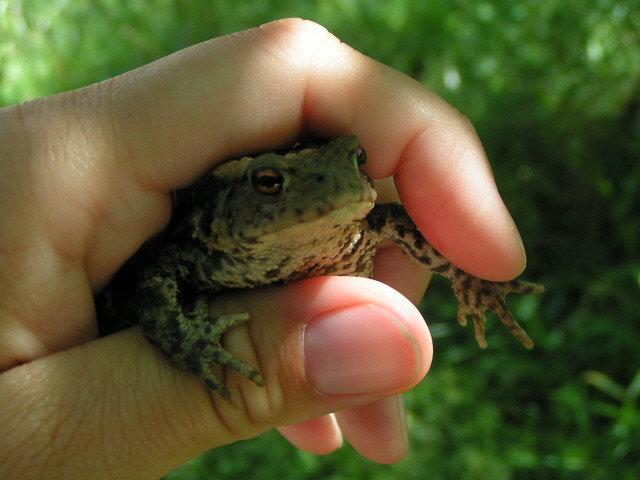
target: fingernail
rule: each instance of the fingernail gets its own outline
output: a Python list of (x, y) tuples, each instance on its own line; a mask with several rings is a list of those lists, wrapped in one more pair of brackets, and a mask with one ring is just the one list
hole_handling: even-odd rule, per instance
[(305, 363), (310, 380), (319, 391), (327, 395), (356, 394), (391, 391), (406, 385), (413, 379), (416, 374), (420, 354), (415, 341), (404, 324), (390, 313), (377, 305), (363, 304), (329, 312), (315, 318), (306, 327), (304, 337)]

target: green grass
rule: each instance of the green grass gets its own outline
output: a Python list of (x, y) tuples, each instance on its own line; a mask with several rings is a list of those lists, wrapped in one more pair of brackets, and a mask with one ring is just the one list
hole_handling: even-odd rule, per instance
[(445, 283), (435, 282), (421, 306), (435, 336), (436, 357), (429, 377), (406, 397), (412, 443), (409, 458), (394, 466), (369, 464), (348, 447), (323, 458), (298, 452), (273, 433), (206, 453), (167, 477), (173, 479), (235, 478), (295, 478), (350, 479), (424, 478), (435, 479), (635, 479), (640, 471), (640, 347), (640, 40), (640, 10), (630, 1), (569, 2), (544, 0), (534, 2), (415, 0), (379, 2), (360, 0), (288, 1), (237, 1), (103, 0), (82, 3), (65, 0), (0, 1), (0, 105), (7, 105), (89, 84), (138, 66), (196, 42), (291, 15), (315, 19), (353, 47), (420, 80), (469, 116), (485, 144), (501, 191), (522, 233), (530, 261), (525, 277), (546, 284), (548, 293), (539, 298), (512, 299), (511, 305), (537, 344), (532, 352), (525, 351), (494, 322), (488, 327), (489, 350), (478, 350), (471, 330), (456, 326), (453, 298)]

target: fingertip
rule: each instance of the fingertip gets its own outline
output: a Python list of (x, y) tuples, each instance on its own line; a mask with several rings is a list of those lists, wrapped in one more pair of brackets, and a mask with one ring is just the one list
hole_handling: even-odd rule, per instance
[(342, 436), (336, 420), (333, 415), (325, 415), (300, 423), (286, 426), (278, 427), (280, 434), (288, 440), (291, 444), (304, 451), (316, 455), (325, 455), (333, 452), (341, 447), (343, 443)]
[(455, 265), (473, 275), (493, 281), (503, 281), (513, 278), (522, 272), (527, 262), (522, 241), (516, 226), (500, 196), (487, 159), (478, 138), (465, 121), (458, 125), (449, 124), (446, 129), (438, 128), (416, 138), (406, 150), (395, 174), (395, 180), (406, 208), (428, 241), (444, 256)]
[(341, 429), (349, 443), (362, 455), (372, 461), (382, 464), (393, 464), (403, 459), (409, 451), (409, 445), (408, 428), (403, 400), (401, 395), (394, 395), (374, 402), (339, 412), (336, 415)]
[(323, 314), (313, 319), (306, 327), (304, 338), (304, 355), (309, 379), (316, 389), (326, 395), (345, 395), (394, 391), (411, 384), (417, 375), (422, 363), (422, 352), (405, 326), (388, 311), (375, 305), (366, 304), (352, 306)]
[[(318, 375), (318, 380), (329, 390), (325, 394), (365, 393), (397, 393), (411, 388), (425, 376), (431, 364), (433, 349), (430, 333), (420, 312), (404, 295), (386, 285), (375, 280), (356, 277), (319, 277), (304, 280), (292, 286), (295, 291), (292, 298), (308, 300), (304, 303), (293, 302), (287, 315), (299, 318), (306, 314), (310, 319), (304, 329), (303, 344), (307, 374)], [(353, 367), (351, 372), (346, 368), (350, 362)], [(341, 388), (354, 389), (349, 393)], [(349, 374), (355, 375), (350, 381)]]

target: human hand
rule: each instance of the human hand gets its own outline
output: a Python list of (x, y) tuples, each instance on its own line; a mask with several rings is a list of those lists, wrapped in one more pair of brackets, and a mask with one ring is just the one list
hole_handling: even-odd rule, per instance
[(525, 264), (519, 236), (495, 188), (482, 148), (471, 126), (457, 112), (420, 84), (357, 53), (311, 22), (286, 20), (200, 44), (101, 84), (0, 111), (0, 246), (0, 432), (0, 471), (3, 478), (117, 477), (156, 478), (209, 448), (254, 436), (277, 425), (296, 446), (319, 454), (339, 447), (341, 431), (364, 456), (379, 462), (397, 462), (408, 449), (399, 394), (415, 385), (426, 374), (431, 358), (431, 342), (424, 321), (413, 305), (384, 282), (417, 303), (428, 281), (426, 273), (392, 248), (378, 252), (375, 280), (342, 277), (316, 278), (286, 286), (230, 293), (214, 298), (211, 308), (222, 313), (249, 306), (249, 326), (234, 329), (225, 336), (225, 347), (239, 358), (257, 359), (267, 387), (259, 388), (231, 371), (225, 377), (233, 398), (228, 403), (207, 391), (196, 378), (173, 366), (134, 328), (97, 340), (92, 296), (142, 243), (165, 226), (170, 214), (170, 191), (187, 185), (215, 164), (238, 155), (288, 146), (301, 136), (331, 137), (357, 133), (368, 154), (367, 172), (376, 179), (392, 174), (404, 205), (434, 247), (467, 272), (495, 281), (517, 276)]

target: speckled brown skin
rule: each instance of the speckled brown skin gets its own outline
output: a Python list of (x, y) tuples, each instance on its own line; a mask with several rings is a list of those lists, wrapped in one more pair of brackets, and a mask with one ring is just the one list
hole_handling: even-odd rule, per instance
[(534, 345), (506, 308), (504, 297), (507, 292), (542, 293), (542, 286), (519, 281), (491, 282), (474, 277), (455, 267), (428, 244), (401, 205), (395, 203), (374, 205), (376, 194), (369, 179), (359, 168), (364, 162), (364, 154), (355, 136), (295, 148), (285, 153), (269, 153), (228, 162), (216, 168), (191, 188), (178, 192), (171, 223), (160, 239), (143, 248), (125, 265), (96, 302), (101, 333), (107, 333), (139, 321), (146, 337), (163, 351), (177, 364), (198, 375), (205, 384), (226, 398), (230, 393), (211, 369), (214, 364), (238, 371), (258, 385), (264, 384), (260, 373), (223, 350), (220, 339), (226, 331), (248, 319), (247, 313), (210, 317), (208, 304), (211, 296), (226, 290), (287, 283), (303, 278), (322, 275), (372, 276), (375, 249), (383, 241), (391, 239), (414, 261), (449, 279), (458, 301), (458, 321), (464, 326), (468, 314), (473, 318), (477, 341), (482, 348), (486, 347), (484, 332), (485, 310), (492, 310), (516, 337), (529, 349)]

